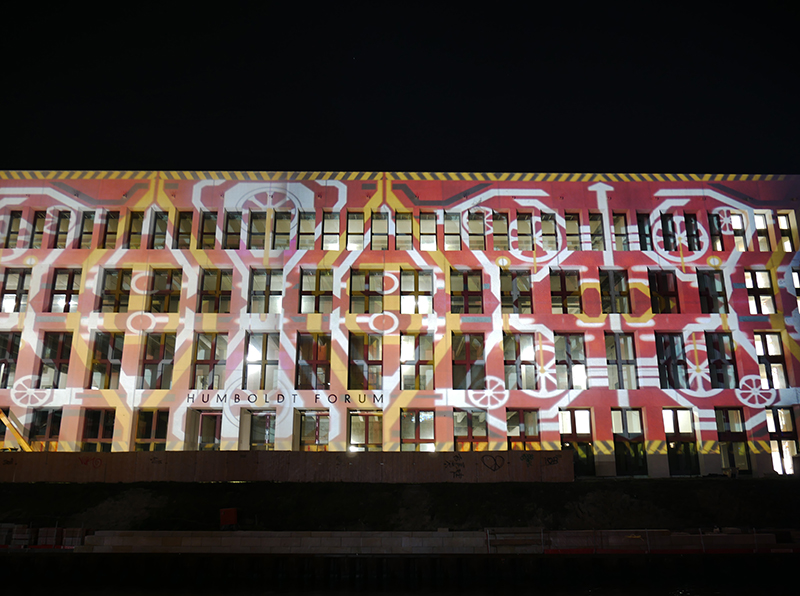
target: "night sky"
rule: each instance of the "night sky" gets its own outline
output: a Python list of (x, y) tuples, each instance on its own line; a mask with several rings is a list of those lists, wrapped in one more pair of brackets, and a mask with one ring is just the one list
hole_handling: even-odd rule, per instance
[(762, 3), (758, 9), (732, 13), (726, 4), (698, 12), (674, 3), (641, 3), (648, 11), (616, 9), (607, 4), (575, 5), (558, 11), (541, 9), (533, 2), (527, 10), (435, 10), (400, 3), (376, 10), (371, 3), (354, 10), (332, 3), (323, 8), (276, 9), (273, 3), (230, 3), (202, 12), (197, 3), (191, 11), (165, 10), (162, 4), (81, 13), (73, 6), (4, 13), (0, 46), (3, 65), (0, 80), (0, 169), (382, 170), (395, 171), (772, 173), (800, 174), (800, 2)]

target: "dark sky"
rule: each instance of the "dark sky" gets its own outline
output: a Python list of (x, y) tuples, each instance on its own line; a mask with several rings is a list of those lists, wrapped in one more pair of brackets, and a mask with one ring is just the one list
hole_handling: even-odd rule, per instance
[(123, 11), (77, 13), (75, 7), (6, 15), (0, 38), (3, 65), (0, 77), (0, 169), (410, 170), (414, 171), (573, 172), (800, 173), (800, 2), (766, 3), (759, 9), (732, 13), (728, 4), (694, 13), (673, 3), (641, 3), (648, 11), (570, 6), (563, 10), (503, 10), (449, 11), (394, 4), (375, 12), (374, 6), (278, 9), (271, 3), (226, 3), (207, 12), (164, 10), (161, 5), (135, 4)]

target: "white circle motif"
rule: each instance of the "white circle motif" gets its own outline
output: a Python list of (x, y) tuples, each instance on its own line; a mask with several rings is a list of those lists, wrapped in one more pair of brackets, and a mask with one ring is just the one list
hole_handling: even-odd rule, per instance
[(761, 385), (762, 379), (757, 375), (749, 375), (740, 380), (740, 387), (735, 390), (735, 394), (740, 402), (750, 407), (757, 408), (765, 407), (771, 405), (775, 400), (777, 396), (775, 389), (764, 389)]
[(11, 399), (16, 405), (23, 406), (40, 406), (49, 401), (51, 395), (51, 391), (47, 389), (33, 388), (33, 376), (26, 376), (19, 379), (15, 382), (11, 391)]
[[(156, 318), (153, 313), (143, 312), (134, 312), (129, 315), (126, 321), (126, 327), (128, 331), (135, 334), (141, 331), (148, 332), (152, 331), (156, 325)], [(147, 322), (144, 324), (135, 325), (134, 321), (140, 317), (144, 318)]]
[[(398, 328), (399, 324), (398, 317), (392, 312), (388, 312), (384, 311), (384, 312), (372, 314), (369, 320), (370, 329), (376, 333), (385, 334), (391, 334)], [(376, 327), (376, 322), (378, 317), (386, 318), (390, 318), (392, 320), (392, 324), (390, 328), (380, 329)]]
[(467, 398), (475, 405), (487, 409), (495, 409), (504, 405), (508, 401), (509, 395), (505, 389), (504, 382), (500, 379), (489, 375), (486, 379), (486, 389), (482, 391), (467, 391)]

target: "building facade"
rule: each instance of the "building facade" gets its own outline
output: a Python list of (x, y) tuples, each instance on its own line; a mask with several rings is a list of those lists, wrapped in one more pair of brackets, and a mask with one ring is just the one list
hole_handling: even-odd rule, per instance
[(685, 475), (731, 473), (793, 473), (800, 413), (800, 334), (797, 206), (800, 178), (784, 176), (385, 173), (363, 172), (23, 172), (0, 172), (0, 407), (5, 415), (0, 437), (4, 449), (79, 451), (235, 450), (322, 451), (437, 451), (572, 450), (578, 475)]

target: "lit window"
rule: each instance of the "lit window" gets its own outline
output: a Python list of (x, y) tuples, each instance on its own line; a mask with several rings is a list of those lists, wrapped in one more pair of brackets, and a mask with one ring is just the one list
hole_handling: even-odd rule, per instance
[(773, 314), (776, 312), (774, 295), (770, 271), (756, 270), (745, 270), (745, 283), (748, 295), (749, 310), (750, 314)]
[[(266, 246), (266, 224), (267, 214), (263, 212), (251, 211), (248, 227), (248, 249), (255, 250), (263, 250)], [(287, 223), (282, 212), (275, 212), (274, 230), (273, 239), (273, 249), (277, 246), (288, 248), (289, 246), (288, 230), (284, 232)]]
[(13, 249), (17, 247), (21, 222), (21, 211), (12, 211), (9, 217), (9, 221), (4, 246), (7, 248)]
[(656, 333), (655, 335), (660, 382), (660, 388), (665, 389), (682, 389), (688, 387), (686, 361), (683, 338), (681, 334), (672, 334)]
[(54, 452), (58, 450), (58, 442), (62, 417), (62, 408), (41, 408), (33, 410), (33, 418), (30, 429), (30, 445), (33, 451), (41, 452), (44, 451)]
[(31, 270), (27, 268), (22, 268), (18, 269), (7, 269), (4, 271), (2, 293), (0, 295), (1, 312), (5, 313), (22, 312), (26, 312), (30, 285)]
[(800, 311), (800, 271), (793, 269), (792, 274), (793, 284), (795, 291), (796, 302), (798, 310)]
[(366, 335), (351, 333), (349, 343), (349, 364), (348, 389), (374, 390), (380, 390), (382, 386), (382, 336), (375, 334)]
[(21, 338), (21, 333), (0, 333), (0, 389), (6, 389), (12, 387), (14, 383), (16, 374), (16, 368)]
[(733, 389), (738, 385), (734, 354), (734, 345), (731, 333), (706, 333), (705, 335), (711, 383), (713, 388)]
[(401, 314), (429, 314), (433, 312), (433, 274), (429, 271), (401, 270)]
[(148, 298), (148, 312), (155, 313), (175, 313), (179, 312), (179, 307), (181, 294), (182, 274), (182, 269), (157, 269), (153, 271), (152, 284)]
[(781, 237), (780, 242), (784, 252), (794, 252), (794, 246), (793, 233), (790, 216), (789, 214), (778, 214), (778, 223)]
[(112, 407), (107, 409), (83, 409), (83, 424), (82, 439), (80, 451), (85, 452), (111, 452), (115, 420), (115, 411)]
[(796, 426), (793, 419), (791, 408), (770, 407), (766, 409), (767, 421), (767, 428), (770, 440), (770, 451), (772, 456), (773, 468), (778, 474), (794, 474), (793, 457), (798, 455)]
[(451, 309), (452, 313), (474, 314), (483, 312), (482, 302), (483, 286), (482, 280), (483, 276), (482, 271), (458, 271), (451, 269), (450, 279)]
[(298, 250), (313, 250), (315, 246), (316, 225), (315, 212), (301, 212), (299, 216)]
[(129, 303), (131, 284), (131, 269), (108, 269), (104, 271), (102, 291), (100, 297), (99, 311), (105, 313), (116, 313), (127, 312)]
[(214, 411), (199, 412), (198, 444), (197, 447), (199, 451), (219, 451), (220, 443), (222, 413)]
[(651, 301), (652, 314), (659, 314), (680, 313), (679, 307), (677, 279), (674, 271), (654, 270), (648, 270), (648, 277)]
[(568, 450), (573, 452), (574, 471), (576, 476), (592, 476), (595, 472), (592, 436), (591, 411), (587, 409), (571, 409), (559, 411), (559, 421), (562, 450)]
[(91, 366), (90, 389), (118, 389), (124, 340), (124, 333), (95, 332)]
[(673, 215), (668, 213), (661, 213), (661, 221), (664, 249), (666, 251), (675, 251), (678, 249), (677, 244), (676, 233)]
[(388, 213), (373, 213), (371, 220), (371, 246), (372, 250), (388, 250), (389, 246), (388, 235)]
[(412, 239), (413, 237), (412, 214), (405, 212), (397, 212), (395, 216), (395, 228), (396, 250), (413, 250), (413, 245)]
[(743, 214), (737, 213), (730, 213), (731, 222), (731, 226), (733, 230), (734, 236), (735, 247), (737, 251), (743, 252), (747, 251), (746, 228)]
[(512, 334), (504, 333), (503, 339), (505, 390), (535, 390), (537, 381), (535, 357), (534, 334)]
[(461, 452), (466, 451), (484, 451), (488, 450), (487, 414), (485, 410), (471, 409), (455, 409), (453, 413), (455, 451)]
[[(521, 213), (517, 212), (517, 228), (518, 250), (523, 251), (533, 251), (533, 238), (532, 217), (530, 213)], [(542, 225), (544, 230), (544, 216)]]
[(501, 296), (501, 309), (503, 313), (532, 314), (532, 309), (531, 277), (529, 271), (515, 271), (501, 270), (500, 274)]
[(756, 213), (754, 216), (756, 232), (760, 252), (771, 252), (767, 216), (761, 213)]
[(171, 389), (172, 383), (176, 337), (176, 333), (148, 333), (145, 337), (145, 346), (140, 377), (140, 389), (160, 390)]
[(223, 388), (227, 351), (227, 335), (222, 333), (197, 333), (193, 353), (193, 389), (207, 390)]
[(33, 228), (29, 248), (42, 248), (45, 228), (46, 212), (42, 211), (38, 211), (34, 213)]
[(67, 247), (67, 240), (69, 232), (70, 216), (72, 215), (67, 211), (62, 211), (58, 213), (55, 233), (53, 237), (51, 247), (57, 249), (62, 249)]
[(376, 411), (357, 411), (349, 413), (350, 439), (350, 444), (349, 451), (353, 452), (376, 451), (382, 451), (382, 412)]
[(565, 226), (567, 250), (573, 251), (577, 251), (581, 250), (580, 226), (579, 221), (579, 214), (575, 213), (565, 213)]
[(300, 447), (300, 451), (327, 451), (329, 436), (329, 413), (318, 411), (307, 411), (301, 413), (301, 418), (300, 422), (301, 426)]
[(169, 410), (165, 409), (159, 410), (139, 410), (137, 416), (135, 440), (135, 451), (165, 451), (168, 430), (169, 414)]
[(509, 250), (508, 220), (508, 214), (495, 212), (493, 214), (493, 246), (494, 250)]
[(401, 334), (400, 351), (401, 377), (401, 390), (433, 390), (434, 383), (433, 335), (413, 335)]
[(437, 250), (436, 217), (436, 213), (420, 213), (420, 250), (433, 251)]
[(466, 334), (452, 333), (452, 353), (453, 363), (452, 368), (453, 388), (457, 390), (485, 390), (485, 365), (484, 338), (483, 334)]
[(300, 333), (297, 339), (297, 359), (295, 389), (329, 389), (330, 385), (331, 341), (330, 335), (320, 334), (310, 334)]
[(641, 411), (636, 409), (612, 409), (612, 429), (614, 436), (614, 449), (617, 476), (647, 475), (647, 467), (644, 438), (641, 416)]
[(223, 249), (234, 250), (239, 249), (241, 236), (242, 216), (242, 212), (226, 212), (225, 227), (223, 237)]
[(410, 451), (431, 452), (435, 451), (435, 415), (433, 410), (417, 410), (401, 409), (401, 451)]
[(586, 363), (584, 344), (584, 338), (582, 334), (554, 334), (557, 385), (559, 389), (587, 389)]
[(444, 213), (444, 236), (445, 250), (461, 250), (460, 219), (460, 214), (456, 213)]
[(152, 249), (164, 249), (166, 246), (166, 241), (168, 222), (168, 214), (165, 212), (154, 212), (152, 221), (149, 247)]
[(107, 249), (105, 248), (112, 249), (116, 247), (119, 224), (119, 212), (107, 212), (103, 226), (103, 233), (100, 242), (100, 248)]
[(193, 217), (193, 212), (179, 212), (178, 214), (173, 245), (175, 249), (190, 249)]
[(637, 221), (640, 245), (640, 250), (645, 251), (649, 251), (653, 250), (652, 231), (650, 219), (650, 215), (646, 213), (637, 213)]
[(250, 451), (270, 451), (274, 450), (276, 414), (272, 411), (250, 411)]
[(322, 250), (339, 250), (340, 235), (340, 230), (339, 213), (324, 212), (323, 215), (323, 233)]
[(38, 388), (49, 389), (61, 389), (66, 387), (72, 343), (72, 333), (66, 332), (45, 332), (43, 342), (39, 376), (37, 384)]
[(626, 215), (622, 213), (615, 213), (613, 217), (614, 245), (614, 250), (619, 251), (625, 251), (629, 250), (627, 226), (627, 222)]
[(590, 225), (590, 233), (592, 249), (594, 251), (605, 251), (605, 246), (604, 231), (603, 218), (602, 214), (596, 213), (592, 213), (589, 215)]
[[(291, 213), (284, 211), (274, 211), (273, 227), (272, 250), (288, 250), (290, 246), (291, 218)], [(251, 213), (250, 230), (249, 234), (250, 242), (250, 248), (255, 248), (259, 249), (264, 248), (264, 241), (266, 221), (266, 213)], [(263, 216), (253, 220), (253, 215)]]
[(619, 390), (623, 389), (630, 390), (638, 388), (633, 334), (606, 334), (605, 339), (608, 377), (609, 381), (609, 389)]
[(728, 305), (722, 271), (707, 271), (697, 270), (698, 282), (698, 287), (700, 298), (702, 313), (728, 313)]
[(506, 415), (507, 427), (508, 449), (516, 451), (529, 450), (540, 450), (539, 423), (538, 410), (532, 410), (506, 409)]
[(251, 269), (249, 301), (248, 304), (248, 312), (261, 314), (268, 313), (280, 313), (282, 309), (283, 283), (283, 271), (279, 269), (275, 270)]
[(268, 391), (277, 388), (279, 344), (280, 334), (249, 333), (247, 339), (245, 358), (245, 368), (243, 380), (243, 389), (252, 391), (259, 390), (264, 390)]
[(302, 269), (301, 274), (300, 303), (300, 314), (319, 313), (328, 313), (332, 312), (333, 297), (333, 271), (330, 269), (318, 269), (314, 270)]
[(662, 412), (667, 444), (669, 469), (671, 475), (699, 475), (699, 462), (695, 435), (693, 425), (693, 415), (690, 409), (666, 408)]
[(602, 308), (602, 313), (631, 313), (630, 300), (630, 295), (627, 274), (625, 271), (608, 270), (600, 270), (600, 285)]
[(126, 248), (133, 249), (137, 249), (142, 248), (142, 239), (144, 223), (144, 212), (130, 212), (128, 219), (128, 228)]
[(787, 387), (786, 367), (780, 333), (754, 333), (756, 353), (758, 361), (762, 388), (767, 389), (771, 388), (778, 389)]
[(198, 294), (198, 312), (203, 313), (229, 313), (230, 311), (232, 292), (232, 270), (201, 269), (201, 273), (200, 288)]
[(360, 212), (348, 212), (347, 217), (347, 251), (358, 250), (363, 250), (364, 246), (364, 214)]
[(710, 242), (712, 251), (723, 251), (724, 247), (721, 218), (719, 214), (711, 213), (708, 215)]
[(582, 311), (582, 306), (579, 276), (578, 272), (572, 271), (551, 270), (550, 275), (551, 297), (552, 314), (580, 314)]
[[(541, 215), (541, 221), (542, 233), (541, 238), (543, 251), (554, 251), (558, 250), (558, 232), (556, 222), (556, 218), (554, 213), (547, 213), (543, 212)], [(569, 250), (579, 250), (580, 244), (579, 234), (577, 244), (578, 248), (573, 248)], [(573, 246), (575, 239), (573, 236)]]
[(201, 214), (201, 222), (200, 231), (198, 239), (198, 249), (214, 249), (217, 225), (217, 213), (205, 212)]
[(383, 271), (354, 270), (351, 270), (350, 281), (351, 296), (350, 309), (350, 313), (379, 313), (383, 311)]

